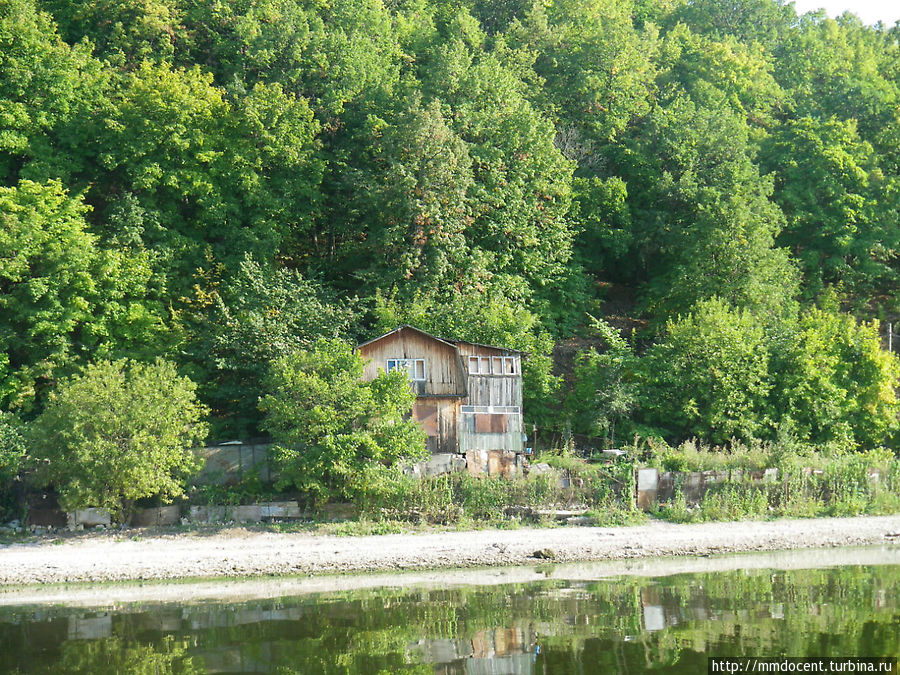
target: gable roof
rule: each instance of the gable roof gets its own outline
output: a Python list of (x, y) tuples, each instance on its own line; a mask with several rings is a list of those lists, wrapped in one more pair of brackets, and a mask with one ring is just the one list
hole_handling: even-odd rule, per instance
[(387, 337), (406, 329), (411, 330), (455, 349), (456, 345), (450, 341), (444, 340), (415, 327), (406, 324), (402, 324), (395, 329), (377, 337), (357, 345), (356, 350), (381, 340)]
[(455, 349), (459, 343), (523, 354), (524, 353), (520, 350), (462, 340), (440, 338), (408, 324), (402, 324), (395, 329), (377, 337), (357, 345), (355, 349), (359, 349), (405, 329), (411, 330)]

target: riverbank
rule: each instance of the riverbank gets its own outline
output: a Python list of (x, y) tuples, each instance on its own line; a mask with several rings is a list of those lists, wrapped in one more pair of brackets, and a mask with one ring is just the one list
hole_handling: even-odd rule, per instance
[(610, 528), (575, 527), (439, 532), (353, 537), (341, 537), (303, 533), (251, 532), (240, 527), (213, 532), (199, 531), (157, 535), (109, 532), (33, 543), (16, 543), (0, 547), (0, 586), (59, 583), (129, 581), (276, 575), (311, 575), (356, 572), (518, 565), (539, 562), (562, 562), (629, 559), (663, 556), (691, 556), (754, 551), (894, 544), (900, 557), (900, 515), (867, 517), (684, 524), (654, 521), (638, 526)]

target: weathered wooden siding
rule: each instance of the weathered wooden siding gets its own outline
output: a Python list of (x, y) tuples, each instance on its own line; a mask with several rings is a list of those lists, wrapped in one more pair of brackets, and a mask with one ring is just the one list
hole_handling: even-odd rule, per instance
[[(364, 378), (370, 380), (377, 377), (379, 370), (386, 370), (388, 359), (423, 359), (425, 368), (424, 381), (413, 381), (413, 388), (417, 395), (412, 417), (426, 430), (427, 448), (433, 453), (464, 453), (468, 451), (498, 451), (523, 452), (521, 354), (517, 351), (451, 340), (440, 340), (407, 325), (359, 347), (358, 351), (366, 361)], [(469, 357), (477, 357), (488, 360), (479, 362), (478, 373), (469, 373)]]
[(451, 345), (435, 339), (411, 328), (404, 328), (377, 341), (360, 347), (358, 352), (367, 361), (364, 373), (364, 379), (371, 380), (378, 376), (378, 370), (387, 370), (387, 359), (425, 359), (425, 383), (412, 383), (418, 396), (465, 396), (465, 378), (456, 349)]
[(479, 413), (460, 413), (459, 450), (462, 454), (469, 451), (482, 450), (488, 451), (495, 450), (507, 450), (519, 453), (523, 452), (524, 448), (522, 437), (523, 430), (521, 413), (498, 413), (505, 416), (507, 432), (503, 433), (480, 433), (475, 430), (475, 418)]
[[(468, 395), (461, 405), (475, 407), (475, 412), (460, 412), (459, 435), (459, 452), (505, 450), (519, 453), (524, 451), (523, 439), (521, 358), (519, 352), (469, 343), (459, 342), (458, 346), (461, 362), (466, 370)], [(471, 356), (491, 358), (490, 374), (469, 374), (469, 360)], [(505, 356), (514, 359), (514, 374), (492, 374), (497, 370), (492, 358)], [(510, 411), (514, 407), (518, 412)]]
[(413, 418), (420, 422), (426, 432), (427, 437), (426, 444), (427, 449), (433, 453), (458, 453), (458, 435), (460, 399), (455, 397), (435, 397), (419, 399), (413, 409)]
[(479, 406), (518, 406), (521, 410), (522, 402), (522, 387), (521, 376), (469, 375), (467, 379), (468, 383), (468, 397), (464, 404)]
[[(468, 398), (465, 404), (482, 406), (486, 405), (515, 406), (522, 407), (521, 354), (514, 351), (460, 342), (458, 346), (462, 366), (465, 370), (467, 380)], [(469, 374), (469, 360), (470, 356), (493, 357), (509, 357), (515, 360), (515, 375), (495, 375)]]

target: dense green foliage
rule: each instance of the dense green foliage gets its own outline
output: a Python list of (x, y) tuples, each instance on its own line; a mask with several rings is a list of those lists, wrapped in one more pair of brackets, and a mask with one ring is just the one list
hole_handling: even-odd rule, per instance
[(179, 377), (171, 363), (161, 360), (146, 365), (123, 359), (116, 361), (100, 361), (61, 383), (34, 426), (30, 443), (42, 480), (56, 487), (64, 508), (71, 509), (93, 506), (107, 507), (125, 521), (135, 500), (158, 494), (165, 502), (182, 494), (185, 480), (198, 468), (199, 461), (193, 450), (206, 436), (207, 428), (202, 419), (206, 411), (195, 400), (195, 385), (187, 378)]
[[(172, 360), (180, 375), (193, 379), (218, 439), (259, 435), (263, 418), (257, 402), (295, 382), (278, 381), (278, 368), (320, 380), (303, 384), (335, 409), (372, 403), (359, 389), (348, 404), (352, 359), (332, 360), (327, 377), (302, 353), (322, 338), (358, 342), (404, 321), (445, 336), (526, 350), (526, 424), (553, 434), (582, 433), (614, 443), (639, 435), (681, 440), (773, 439), (789, 426), (802, 442), (860, 449), (884, 445), (897, 449), (897, 360), (878, 343), (887, 322), (900, 319), (900, 51), (897, 28), (863, 26), (852, 14), (833, 20), (821, 13), (799, 16), (782, 0), (597, 0), (559, 0), (553, 3), (415, 0), (267, 0), (252, 2), (0, 0), (0, 408), (33, 426), (68, 376), (101, 359)], [(371, 440), (371, 459), (403, 454)], [(269, 418), (270, 431), (287, 434), (288, 421)], [(314, 489), (335, 491), (336, 477)], [(358, 433), (353, 423), (334, 432)]]
[(10, 413), (0, 413), (0, 484), (15, 477), (23, 464), (26, 452), (26, 445), (20, 424)]
[(279, 486), (292, 486), (303, 491), (316, 503), (337, 497), (351, 498), (364, 492), (380, 479), (386, 470), (402, 459), (414, 460), (424, 455), (424, 431), (409, 416), (415, 398), (404, 373), (383, 373), (369, 382), (362, 380), (364, 362), (347, 343), (321, 340), (308, 350), (300, 350), (276, 361), (270, 373), (267, 389), (272, 392), (260, 400), (260, 409), (267, 414), (264, 427), (274, 438), (273, 458), (279, 471)]

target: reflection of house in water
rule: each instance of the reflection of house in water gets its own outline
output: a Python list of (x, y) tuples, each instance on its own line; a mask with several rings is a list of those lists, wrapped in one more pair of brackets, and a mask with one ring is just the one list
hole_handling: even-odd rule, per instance
[(668, 613), (664, 605), (664, 601), (658, 588), (651, 586), (641, 588), (640, 594), (642, 609), (644, 630), (651, 632), (662, 630), (667, 627), (679, 624), (679, 618), (676, 612), (681, 607), (668, 607)]
[(417, 654), (422, 662), (435, 664), (435, 675), (531, 675), (534, 671), (534, 653), (532, 630), (520, 627), (480, 630), (470, 639), (424, 639), (409, 645), (410, 652)]

